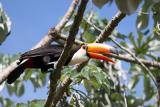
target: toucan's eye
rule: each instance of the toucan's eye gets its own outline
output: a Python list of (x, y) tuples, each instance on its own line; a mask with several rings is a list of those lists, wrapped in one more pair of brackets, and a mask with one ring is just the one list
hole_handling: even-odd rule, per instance
[(85, 49), (88, 47), (85, 45), (83, 45), (82, 48)]

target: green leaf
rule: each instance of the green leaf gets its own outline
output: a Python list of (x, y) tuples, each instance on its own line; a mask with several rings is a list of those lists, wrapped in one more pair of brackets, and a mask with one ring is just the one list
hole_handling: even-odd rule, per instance
[(113, 93), (111, 96), (112, 100), (118, 101), (123, 100), (123, 98), (122, 94), (118, 93)]
[(138, 30), (143, 30), (144, 29), (148, 26), (149, 20), (149, 14), (139, 14), (136, 21), (136, 25)]
[(125, 40), (127, 37), (126, 35), (122, 34), (117, 31), (114, 31), (113, 34), (119, 39)]
[(136, 75), (132, 77), (128, 85), (128, 87), (130, 90), (134, 88), (135, 88), (135, 87), (139, 81), (139, 76)]
[(15, 106), (18, 107), (28, 107), (28, 105), (24, 103), (19, 103)]
[[(160, 17), (160, 10), (159, 12), (160, 8), (160, 2), (156, 3), (155, 3), (152, 8), (152, 12), (155, 13), (153, 15), (154, 23), (154, 27), (156, 27), (159, 21)], [(159, 1), (160, 1), (160, 0), (156, 0)]]
[(141, 44), (144, 42), (142, 41), (144, 36), (141, 32), (138, 32), (138, 37), (137, 41), (138, 43), (138, 47), (141, 47)]
[(27, 69), (25, 72), (24, 79), (25, 80), (31, 79), (30, 78), (32, 74), (33, 73), (31, 69)]
[(23, 95), (25, 90), (24, 85), (22, 82), (17, 81), (15, 84), (16, 87), (15, 88), (16, 95), (19, 97)]
[(1, 4), (0, 2), (0, 43), (1, 45), (9, 34), (11, 29), (11, 22), (9, 18), (4, 11)]
[(116, 4), (119, 10), (120, 10), (124, 13), (129, 14), (131, 14), (136, 11), (138, 7), (142, 0), (123, 0), (123, 2), (120, 0), (116, 0)]
[(46, 101), (47, 100), (34, 100), (29, 102), (28, 103), (28, 107), (44, 107), (44, 105)]
[(130, 107), (134, 107), (143, 106), (144, 104), (144, 103), (143, 99), (139, 98), (134, 97), (136, 96), (128, 95), (127, 98), (128, 106)]
[(145, 76), (144, 79), (144, 86), (145, 100), (147, 101), (151, 99), (154, 95), (154, 87), (153, 87), (149, 78), (150, 77)]
[(111, 0), (92, 0), (92, 1), (98, 8), (102, 8), (104, 5), (110, 1), (113, 1)]
[(90, 83), (89, 85), (89, 81), (84, 79), (82, 82), (85, 88), (88, 92), (90, 92), (92, 88), (91, 85)]
[[(150, 47), (149, 46), (150, 42), (152, 42), (153, 38), (150, 36), (148, 36), (140, 48), (141, 48), (142, 51), (143, 49), (142, 53), (145, 54), (148, 52)], [(155, 48), (156, 48), (156, 47), (155, 46)]]
[(13, 104), (13, 102), (8, 98), (6, 98), (6, 102), (5, 107), (11, 107)]
[(128, 37), (128, 38), (132, 44), (133, 44), (136, 49), (137, 47), (137, 46), (136, 42), (132, 33), (130, 33)]
[(9, 85), (7, 83), (6, 87), (7, 85), (7, 89), (10, 96), (14, 94), (13, 93), (15, 92), (15, 86)]
[(45, 86), (47, 82), (46, 78), (46, 74), (44, 73), (40, 73), (40, 74), (39, 78), (40, 76), (39, 80), (41, 80), (42, 86)]
[(34, 100), (32, 101), (28, 101), (28, 103), (20, 103), (16, 104), (16, 107), (44, 107), (45, 101), (47, 100)]
[[(83, 81), (84, 85), (85, 86), (87, 90), (91, 90), (91, 87), (93, 87), (97, 89), (101, 87), (104, 87), (107, 91), (108, 93), (109, 91), (109, 89), (110, 83), (107, 77), (107, 74), (103, 72), (103, 70), (99, 67), (92, 65), (88, 65), (84, 67), (81, 72), (81, 76), (86, 79)], [(91, 85), (88, 85), (89, 84)]]
[(154, 52), (160, 52), (160, 41), (156, 40), (151, 40), (148, 45), (149, 45), (149, 51)]
[(90, 29), (90, 30), (85, 32), (83, 35), (83, 37), (87, 43), (91, 43), (95, 41), (96, 37), (95, 34), (96, 36), (95, 31), (95, 29)]
[(89, 83), (93, 85), (95, 89), (96, 88), (97, 89), (101, 87), (101, 83), (100, 85), (95, 77), (92, 77), (89, 82)]
[(79, 73), (72, 67), (65, 67), (62, 72), (63, 73), (61, 77), (61, 81), (63, 81), (67, 78), (72, 78), (70, 79), (75, 80), (79, 75)]
[(121, 41), (120, 44), (125, 47), (128, 47), (127, 43), (125, 41)]
[(137, 28), (138, 30), (142, 30), (146, 28), (148, 25), (149, 18), (149, 14), (143, 14), (145, 13), (149, 13), (150, 11), (150, 9), (153, 3), (153, 1), (149, 0), (145, 0), (144, 4), (141, 11), (140, 12), (140, 13), (137, 18), (136, 23)]

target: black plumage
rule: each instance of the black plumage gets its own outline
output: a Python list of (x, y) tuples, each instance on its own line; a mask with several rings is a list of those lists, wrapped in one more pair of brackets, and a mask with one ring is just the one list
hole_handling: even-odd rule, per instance
[[(46, 46), (32, 50), (29, 51), (24, 53), (24, 55), (23, 53), (19, 59), (20, 63), (19, 61), (17, 68), (14, 69), (8, 77), (7, 82), (7, 83), (11, 84), (12, 83), (23, 73), (26, 68), (40, 68), (42, 72), (43, 71), (49, 71), (47, 70), (54, 67), (53, 63), (50, 62), (52, 62), (53, 62), (57, 61), (61, 54), (64, 47), (59, 45), (49, 45), (51, 46)], [(80, 49), (80, 46), (78, 46), (72, 49), (70, 54), (65, 63), (65, 65), (69, 65), (68, 64), (72, 58), (72, 57), (77, 50)], [(28, 60), (24, 63), (22, 63), (24, 59), (26, 59)], [(49, 63), (50, 63), (51, 63), (50, 65)]]

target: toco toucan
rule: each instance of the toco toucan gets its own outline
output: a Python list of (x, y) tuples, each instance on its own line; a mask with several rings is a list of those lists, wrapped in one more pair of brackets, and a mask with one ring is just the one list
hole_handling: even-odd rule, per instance
[[(8, 77), (7, 79), (7, 83), (11, 84), (12, 83), (23, 73), (26, 68), (40, 68), (42, 72), (43, 71), (49, 71), (47, 70), (54, 67), (54, 62), (56, 62), (60, 56), (64, 47), (59, 45), (49, 45), (51, 46), (46, 46), (42, 47), (26, 52), (20, 56), (19, 60), (18, 65), (11, 73)], [(79, 64), (79, 63), (87, 61), (90, 58), (92, 58), (106, 61), (114, 63), (115, 62), (111, 59), (105, 56), (101, 55), (102, 54), (113, 53), (117, 53), (117, 51), (112, 47), (105, 44), (95, 43), (91, 43), (89, 44), (85, 44), (78, 46), (74, 47), (71, 51), (69, 56), (66, 61), (64, 65), (70, 65)], [(21, 63), (26, 59), (28, 60), (26, 61), (24, 62), (26, 63)]]

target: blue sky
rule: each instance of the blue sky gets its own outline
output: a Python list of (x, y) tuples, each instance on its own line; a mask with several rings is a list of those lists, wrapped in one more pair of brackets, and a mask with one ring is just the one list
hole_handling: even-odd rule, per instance
[[(10, 35), (6, 40), (0, 47), (0, 53), (10, 54), (14, 54), (18, 52), (24, 52), (28, 50), (34, 46), (45, 34), (47, 34), (48, 29), (54, 26), (59, 22), (60, 18), (64, 15), (68, 8), (72, 0), (18, 0), (1, 0), (1, 2), (3, 6), (5, 11), (6, 11), (12, 22), (11, 34)], [(16, 99), (15, 95), (11, 97), (14, 101), (19, 102), (23, 101), (31, 100), (35, 98), (46, 98), (47, 94), (47, 85), (44, 89), (40, 89), (35, 93), (34, 93), (30, 82), (27, 82), (26, 90), (26, 94), (21, 98)], [(122, 33), (124, 34), (128, 34), (130, 32), (136, 32), (136, 28), (135, 23), (137, 14), (133, 14), (135, 15), (128, 16), (122, 21), (121, 21), (119, 25), (116, 29)], [(107, 19), (111, 19), (117, 12), (118, 10), (114, 4), (110, 5), (107, 5), (101, 9), (99, 9), (94, 6), (93, 5), (93, 10), (99, 13), (100, 17), (106, 17)], [(5, 88), (2, 92), (2, 93), (5, 97), (9, 97)], [(89, 3), (87, 9), (90, 10), (91, 8), (91, 3)]]
[[(48, 29), (54, 26), (59, 22), (60, 18), (64, 15), (68, 8), (72, 0), (47, 0), (43, 1), (35, 0), (22, 0), (18, 1), (8, 0), (1, 0), (2, 4), (4, 8), (11, 20), (12, 21), (12, 25), (11, 34), (4, 43), (0, 47), (0, 52), (4, 53), (11, 54), (19, 52), (23, 52), (28, 50), (33, 46), (46, 34), (47, 34)], [(132, 18), (127, 17), (122, 21), (116, 29), (123, 33), (128, 33), (131, 31), (135, 31), (135, 16), (137, 15), (132, 15)], [(97, 11), (100, 15), (100, 17), (105, 17), (111, 19), (116, 13), (118, 11), (115, 5), (111, 5), (111, 6), (108, 5), (103, 8), (99, 9), (94, 6), (93, 5), (93, 10)], [(88, 9), (91, 9), (91, 2), (88, 6)], [(127, 26), (127, 29), (123, 29), (126, 28)]]

